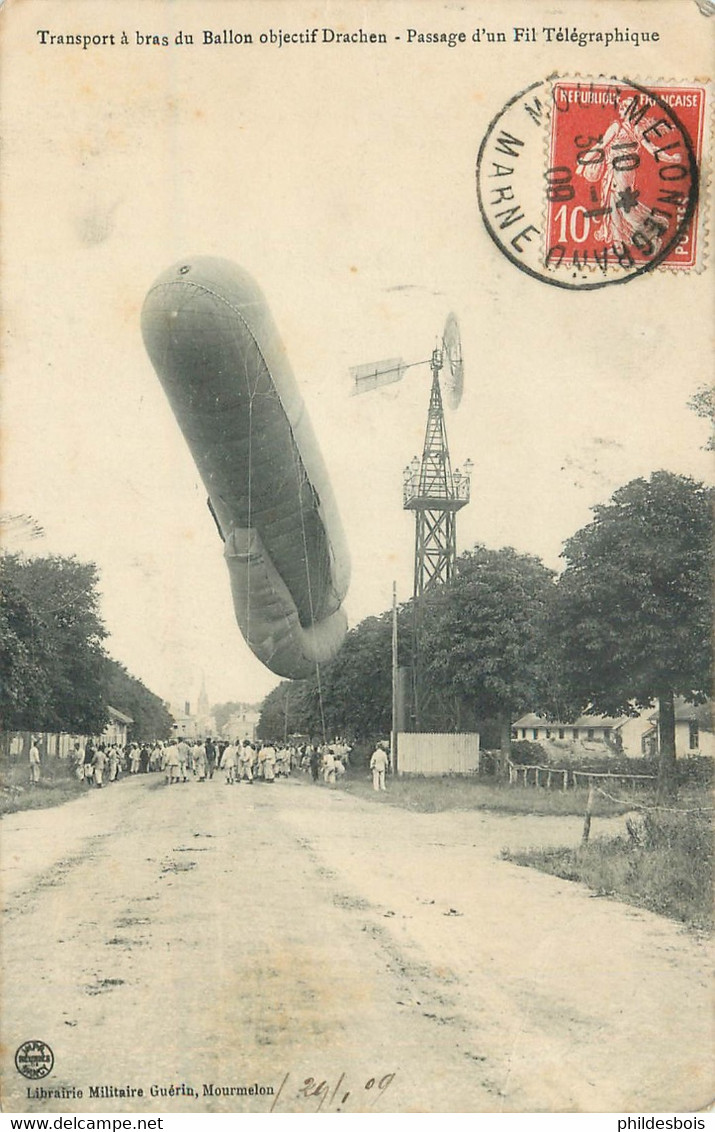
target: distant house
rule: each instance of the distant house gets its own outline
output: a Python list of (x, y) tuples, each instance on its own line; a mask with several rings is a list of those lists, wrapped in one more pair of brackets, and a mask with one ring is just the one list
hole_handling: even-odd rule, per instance
[[(595, 715), (582, 715), (570, 723), (548, 720), (534, 713), (527, 713), (513, 723), (511, 731), (512, 739), (539, 742), (550, 755), (563, 757), (613, 753), (635, 758), (658, 754), (658, 711), (650, 708), (629, 716), (610, 717)], [(676, 757), (702, 755), (715, 756), (715, 733), (713, 728), (712, 703), (694, 706), (679, 698), (676, 702)]]
[(241, 742), (247, 739), (251, 742), (255, 740), (257, 726), (260, 719), (260, 712), (254, 708), (249, 707), (233, 713), (223, 727), (223, 736), (233, 742)]
[(199, 733), (197, 716), (191, 713), (188, 701), (184, 707), (183, 711), (175, 707), (171, 707), (171, 714), (174, 720), (172, 730), (175, 737), (183, 737), (191, 740), (198, 738)]
[(177, 705), (169, 708), (174, 720), (173, 731), (175, 736), (193, 740), (198, 739), (204, 739), (217, 733), (216, 722), (210, 711), (205, 685), (203, 678), (195, 713), (191, 711), (191, 701), (185, 701), (182, 708)]
[(128, 728), (134, 721), (133, 719), (108, 704), (107, 710), (109, 715), (109, 721), (101, 737), (101, 741), (110, 744), (116, 744), (121, 747), (126, 746), (128, 732)]
[(557, 742), (582, 741), (615, 742), (615, 735), (623, 724), (626, 717), (613, 718), (593, 715), (581, 715), (573, 723), (550, 722), (534, 713), (527, 713), (512, 725), (512, 739), (539, 742), (550, 740)]
[[(677, 757), (694, 756), (702, 755), (715, 758), (715, 730), (713, 724), (713, 702), (709, 701), (701, 705), (689, 704), (679, 697), (675, 704), (675, 744)], [(658, 728), (659, 712), (650, 711), (648, 719), (649, 726), (642, 736), (642, 753), (658, 753)]]

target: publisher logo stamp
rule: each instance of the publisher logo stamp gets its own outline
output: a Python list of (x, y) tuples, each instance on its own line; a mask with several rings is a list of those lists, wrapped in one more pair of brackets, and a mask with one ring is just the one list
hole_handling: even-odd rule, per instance
[(18, 1048), (15, 1055), (15, 1064), (18, 1072), (28, 1079), (37, 1080), (47, 1077), (52, 1071), (54, 1064), (54, 1057), (53, 1052), (49, 1045), (40, 1039), (33, 1039), (23, 1042)]

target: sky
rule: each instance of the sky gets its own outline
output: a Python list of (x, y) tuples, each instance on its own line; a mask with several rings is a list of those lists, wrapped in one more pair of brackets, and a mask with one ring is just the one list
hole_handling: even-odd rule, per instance
[[(492, 117), (516, 91), (555, 67), (582, 71), (588, 57), (574, 49), (536, 45), (527, 58), (508, 43), (481, 54), (444, 48), (337, 48), (111, 47), (84, 51), (38, 45), (36, 28), (112, 33), (209, 27), (292, 28), (326, 23), (328, 8), (288, 3), (76, 3), (31, 2), (5, 12), (3, 112), (5, 146), (2, 281), (4, 309), (2, 510), (30, 514), (46, 532), (32, 552), (69, 554), (98, 563), (108, 651), (165, 700), (195, 703), (204, 676), (211, 701), (259, 701), (278, 680), (253, 657), (236, 627), (222, 551), (197, 472), (143, 347), (138, 320), (151, 281), (175, 261), (194, 254), (223, 255), (251, 272), (266, 296), (296, 375), (331, 477), (351, 553), (353, 581), (345, 604), (351, 624), (390, 606), (393, 578), (401, 601), (411, 594), (414, 544), (413, 515), (402, 510), (401, 470), (422, 447), (429, 394), (429, 368), (411, 368), (401, 383), (358, 398), (350, 397), (350, 365), (400, 355), (410, 362), (428, 358), (449, 311), (456, 312), (462, 332), (466, 387), (461, 407), (446, 418), (453, 465), (473, 460), (472, 501), (458, 516), (458, 550), (482, 542), (536, 554), (557, 569), (562, 544), (620, 484), (661, 467), (710, 480), (713, 456), (703, 451), (709, 429), (686, 405), (709, 376), (712, 269), (686, 276), (666, 271), (588, 293), (561, 292), (521, 273), (491, 243), (478, 214), (474, 184), (475, 153)], [(706, 67), (706, 43), (693, 34), (697, 14), (674, 18), (661, 46), (638, 49), (639, 75), (670, 73), (693, 77)], [(329, 22), (397, 27), (432, 16), (435, 6), (396, 3), (387, 8), (332, 4)], [(498, 11), (505, 26), (518, 20), (523, 4), (438, 6), (442, 21), (459, 28)], [(634, 73), (633, 48), (622, 47), (607, 57), (616, 73)], [(636, 26), (643, 6), (626, 0), (618, 7)], [(570, 5), (592, 20), (593, 4)]]

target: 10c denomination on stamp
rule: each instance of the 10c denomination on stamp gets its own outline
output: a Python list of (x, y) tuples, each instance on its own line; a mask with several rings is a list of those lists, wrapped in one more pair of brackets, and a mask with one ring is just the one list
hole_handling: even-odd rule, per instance
[(504, 255), (523, 271), (549, 284), (572, 289), (592, 289), (632, 279), (658, 268), (702, 269), (705, 243), (700, 202), (703, 162), (708, 130), (708, 89), (703, 83), (642, 85), (632, 81), (552, 78), (516, 94), (494, 118), (480, 147), (477, 165), (478, 204), (487, 230)]

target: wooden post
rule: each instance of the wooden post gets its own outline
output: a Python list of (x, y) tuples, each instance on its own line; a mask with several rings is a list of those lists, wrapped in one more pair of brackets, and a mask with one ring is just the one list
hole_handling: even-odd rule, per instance
[(285, 689), (284, 706), (284, 747), (287, 747), (288, 731), (289, 706), (290, 690), (290, 684), (288, 684)]
[(595, 791), (592, 785), (590, 785), (587, 801), (581, 845), (586, 845), (589, 841), (591, 822), (593, 804)]

